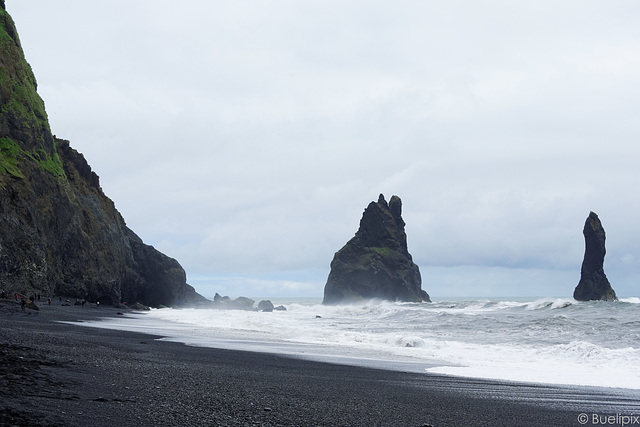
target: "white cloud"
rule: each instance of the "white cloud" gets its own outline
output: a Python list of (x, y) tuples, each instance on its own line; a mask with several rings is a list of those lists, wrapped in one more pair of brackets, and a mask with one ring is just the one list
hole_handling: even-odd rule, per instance
[[(320, 297), (333, 254), (355, 233), (362, 210), (381, 193), (402, 197), (410, 250), (423, 271), (425, 290), (476, 290), (477, 295), (504, 294), (538, 280), (545, 283), (541, 290), (569, 296), (579, 271), (583, 248), (582, 227), (590, 209), (599, 214), (608, 235), (607, 273), (619, 294), (637, 294), (635, 266), (640, 237), (634, 214), (640, 206), (630, 190), (640, 185), (636, 162), (638, 157), (640, 74), (638, 4), (577, 1), (522, 3), (456, 1), (452, 2), (250, 2), (118, 0), (107, 3), (33, 0), (29, 2), (7, 1), (29, 59), (37, 76), (54, 132), (84, 153), (131, 228), (145, 240), (179, 260), (196, 286), (247, 289), (229, 294), (314, 292)], [(239, 279), (224, 283), (219, 277)]]

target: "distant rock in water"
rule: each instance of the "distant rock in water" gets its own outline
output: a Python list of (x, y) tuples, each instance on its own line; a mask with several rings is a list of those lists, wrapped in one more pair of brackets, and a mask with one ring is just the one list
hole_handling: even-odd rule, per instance
[[(61, 295), (116, 305), (124, 302), (149, 306), (207, 303), (186, 281), (186, 274), (178, 262), (146, 244), (128, 227), (112, 201), (103, 193), (97, 174), (93, 172), (83, 155), (72, 148), (69, 142), (55, 137), (51, 131), (44, 103), (37, 92), (37, 83), (31, 68), (27, 62), (13, 21), (6, 10), (4, 1), (0, 0), (0, 290), (25, 294), (40, 293), (48, 296)], [(126, 158), (127, 151), (118, 154)]]
[(585, 239), (585, 254), (581, 269), (581, 277), (579, 283), (575, 289), (573, 295), (574, 299), (581, 301), (597, 300), (612, 301), (616, 301), (617, 297), (608, 280), (604, 272), (604, 258), (606, 253), (605, 244), (605, 232), (598, 217), (594, 212), (590, 212), (585, 224), (583, 232)]
[(275, 308), (273, 304), (270, 300), (263, 300), (258, 303), (258, 309), (259, 311), (268, 312), (272, 312)]
[(255, 310), (254, 305), (255, 301), (249, 298), (241, 296), (235, 299), (232, 299), (228, 296), (222, 296), (218, 293), (215, 293), (213, 304), (212, 304), (207, 307), (217, 309), (238, 310), (242, 310), (251, 311)]
[(430, 302), (429, 295), (421, 289), (421, 278), (418, 266), (413, 261), (407, 249), (407, 239), (404, 228), (405, 224), (401, 216), (402, 204), (400, 197), (393, 196), (388, 204), (381, 193), (377, 202), (371, 202), (364, 212), (356, 235), (341, 249), (336, 253), (331, 263), (331, 270), (324, 291), (323, 304), (347, 303), (376, 298), (393, 301), (416, 302)]

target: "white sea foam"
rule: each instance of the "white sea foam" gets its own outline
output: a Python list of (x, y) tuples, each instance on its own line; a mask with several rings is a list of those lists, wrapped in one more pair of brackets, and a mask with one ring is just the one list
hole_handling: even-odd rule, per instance
[(284, 301), (287, 311), (263, 312), (229, 311), (198, 309), (164, 309), (91, 325), (148, 332), (188, 344), (282, 353), (324, 360), (360, 361), (392, 367), (453, 375), (557, 384), (583, 385), (640, 389), (640, 321), (639, 298), (624, 298), (622, 304), (599, 302), (578, 302), (572, 299), (545, 298), (534, 300), (485, 300), (465, 301), (452, 299), (426, 304), (376, 302), (350, 306), (324, 306), (319, 303)]
[(526, 310), (537, 310), (547, 308), (555, 309), (568, 307), (574, 304), (576, 301), (572, 299), (552, 298), (542, 298), (544, 299), (539, 299), (525, 305)]

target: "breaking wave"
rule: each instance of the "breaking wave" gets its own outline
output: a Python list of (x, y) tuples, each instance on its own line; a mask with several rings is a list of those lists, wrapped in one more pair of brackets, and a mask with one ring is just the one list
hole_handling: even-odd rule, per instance
[(561, 298), (523, 299), (485, 299), (475, 300), (447, 299), (430, 303), (395, 303), (374, 301), (358, 305), (324, 306), (317, 300), (274, 300), (275, 305), (285, 305), (287, 311), (271, 313), (198, 309), (160, 309), (111, 322), (101, 322), (100, 326), (149, 332), (188, 344), (272, 352), (333, 361), (339, 358), (351, 361), (384, 362), (385, 367), (395, 364), (398, 369), (411, 369), (453, 375), (557, 384), (567, 384), (640, 389), (640, 298), (621, 298), (620, 303), (584, 302)]

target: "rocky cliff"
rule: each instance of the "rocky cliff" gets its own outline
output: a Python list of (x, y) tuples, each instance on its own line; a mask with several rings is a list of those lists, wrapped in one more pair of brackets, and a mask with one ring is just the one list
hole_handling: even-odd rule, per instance
[(393, 195), (388, 204), (381, 193), (377, 202), (371, 202), (364, 212), (357, 233), (345, 246), (336, 253), (331, 263), (331, 270), (325, 287), (323, 304), (332, 304), (377, 298), (394, 301), (405, 301), (409, 302), (430, 301), (428, 294), (421, 289), (421, 278), (418, 266), (413, 261), (407, 249), (407, 239), (405, 231), (405, 223), (402, 217), (402, 203), (399, 197)]
[(598, 217), (594, 212), (590, 212), (585, 224), (583, 231), (585, 242), (585, 253), (581, 269), (581, 277), (579, 283), (575, 289), (573, 295), (574, 299), (582, 301), (596, 300), (615, 301), (617, 297), (608, 280), (604, 272), (604, 258), (606, 253), (605, 244), (605, 232)]
[(191, 303), (203, 300), (186, 281), (186, 275), (179, 263), (145, 244), (130, 230), (110, 199), (102, 191), (98, 178), (82, 155), (69, 146), (69, 142), (52, 136), (43, 100), (38, 96), (36, 79), (25, 58), (15, 26), (5, 7), (4, 1), (0, 0), (0, 290), (25, 294), (62, 295), (106, 303), (135, 302), (153, 306)]

